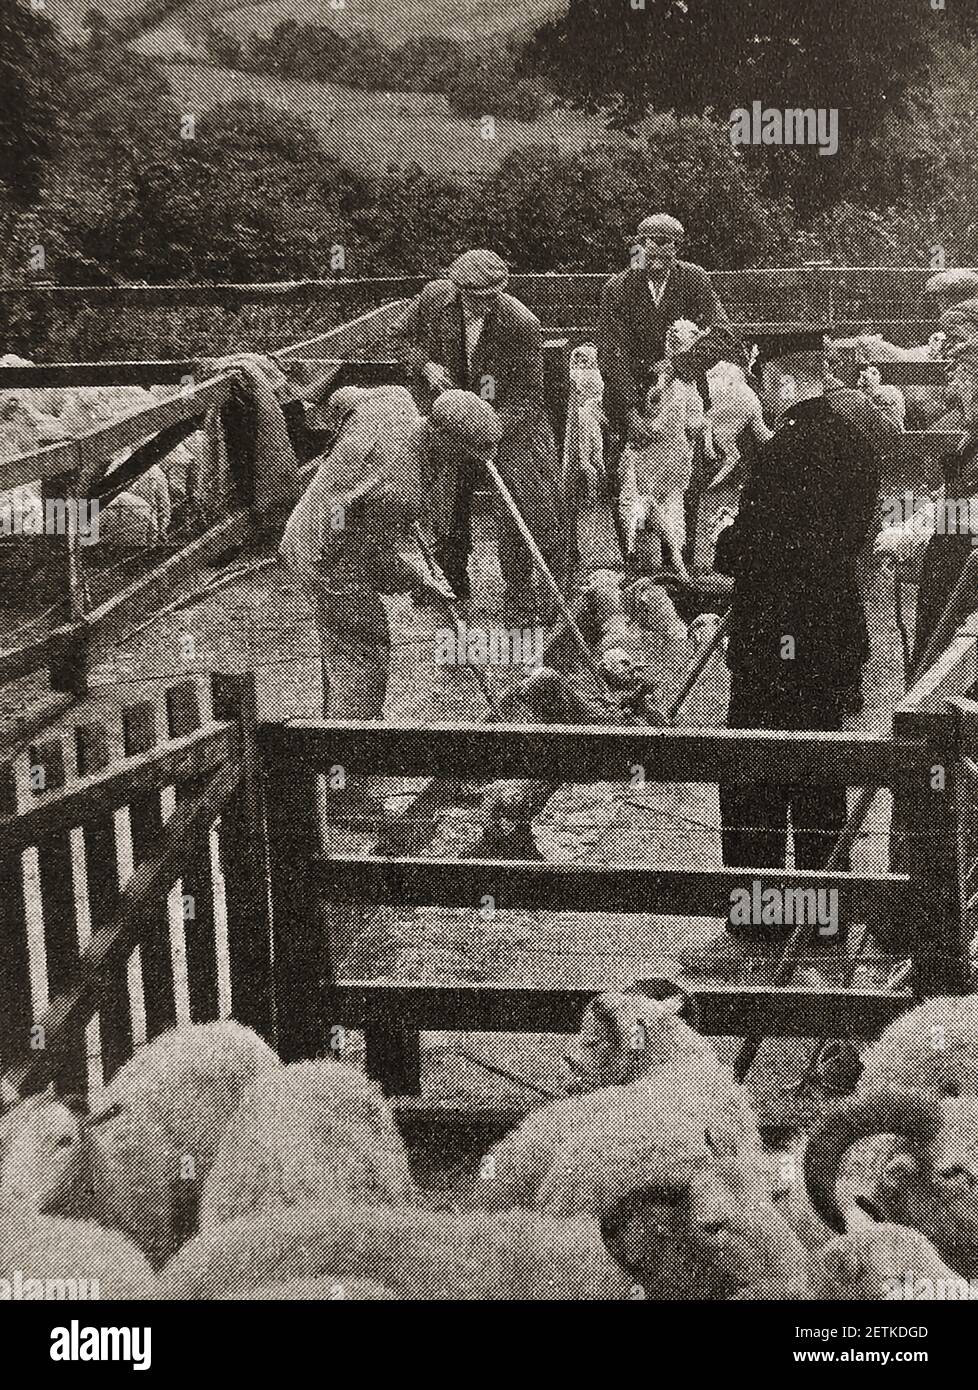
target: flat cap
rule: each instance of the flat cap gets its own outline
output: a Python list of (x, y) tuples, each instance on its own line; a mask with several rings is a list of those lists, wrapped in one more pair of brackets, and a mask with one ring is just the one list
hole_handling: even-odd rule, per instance
[(956, 303), (969, 299), (978, 293), (978, 271), (965, 268), (957, 268), (940, 271), (928, 278), (924, 287), (926, 293), (936, 296), (940, 295), (950, 298)]
[(507, 265), (498, 254), (489, 249), (477, 248), (462, 253), (448, 268), (447, 277), (458, 287), (478, 290), (503, 289), (508, 281), (509, 273)]
[(434, 402), (430, 416), (431, 424), (438, 430), (452, 437), (454, 442), (472, 452), (487, 457), (498, 444), (502, 434), (502, 427), (497, 413), (489, 403), (474, 393), (458, 389), (453, 389), (441, 393)]
[(669, 235), (680, 241), (684, 236), (685, 232), (684, 226), (675, 218), (663, 212), (645, 217), (640, 223), (635, 234), (638, 239), (648, 235)]

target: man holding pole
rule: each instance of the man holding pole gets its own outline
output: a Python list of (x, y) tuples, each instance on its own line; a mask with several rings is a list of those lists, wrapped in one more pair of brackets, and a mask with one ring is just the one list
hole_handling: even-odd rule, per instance
[[(417, 399), (425, 402), (446, 389), (465, 387), (493, 405), (503, 428), (495, 464), (550, 569), (562, 580), (567, 551), (565, 507), (553, 430), (545, 409), (543, 385), (543, 337), (540, 321), (524, 304), (505, 292), (509, 268), (491, 249), (473, 249), (456, 258), (443, 278), (430, 282), (408, 308), (396, 334), (397, 352), (408, 369)], [(437, 560), (459, 598), (470, 597), (468, 566), (472, 545), (472, 501), (480, 476), (471, 458), (437, 451), (433, 457), (433, 526)], [(533, 565), (511, 513), (496, 499), (494, 505), (506, 605), (512, 617), (531, 617)]]
[(429, 420), (422, 418), (404, 387), (365, 391), (347, 419), (333, 450), (327, 455), (286, 524), (279, 552), (315, 605), (323, 659), (324, 704), (332, 718), (381, 719), (390, 669), (391, 641), (385, 596), (428, 591), (440, 603), (455, 598), (442, 573), (428, 563), (417, 527), (429, 517), (429, 480), (433, 454), (451, 454), (474, 466), (490, 461), (501, 438), (502, 428), (491, 405), (468, 391), (447, 391), (434, 403)]

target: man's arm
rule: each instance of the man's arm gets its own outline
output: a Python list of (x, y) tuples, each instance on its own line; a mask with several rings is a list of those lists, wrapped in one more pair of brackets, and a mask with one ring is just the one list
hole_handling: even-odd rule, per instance
[(446, 389), (455, 384), (444, 364), (437, 361), (438, 354), (435, 348), (431, 326), (433, 312), (437, 309), (438, 286), (429, 284), (407, 307), (391, 334), (391, 345), (396, 357), (406, 369), (411, 380), (425, 382), (433, 389)]

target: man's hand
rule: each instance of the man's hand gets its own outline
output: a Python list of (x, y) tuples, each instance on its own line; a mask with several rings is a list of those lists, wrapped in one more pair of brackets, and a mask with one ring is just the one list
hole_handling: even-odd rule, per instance
[(430, 388), (434, 391), (441, 391), (451, 389), (453, 384), (450, 374), (443, 365), (433, 362), (426, 362), (422, 369), (422, 373)]

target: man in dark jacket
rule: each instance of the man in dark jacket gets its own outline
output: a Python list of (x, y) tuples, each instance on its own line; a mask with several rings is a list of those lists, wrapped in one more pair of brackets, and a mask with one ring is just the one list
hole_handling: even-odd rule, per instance
[[(765, 402), (780, 422), (771, 440), (760, 447), (734, 523), (719, 536), (716, 568), (734, 579), (727, 659), (732, 673), (728, 727), (797, 730), (837, 730), (858, 693), (868, 649), (867, 628), (855, 572), (856, 558), (871, 530), (876, 513), (880, 471), (879, 438), (862, 426), (863, 403), (848, 399), (859, 394), (833, 384), (827, 396), (825, 351), (807, 351), (780, 358), (764, 370)], [(758, 783), (720, 786), (724, 864), (741, 867), (785, 866), (789, 807), (797, 868), (823, 867), (847, 818), (846, 787)], [(771, 929), (730, 928), (757, 940)]]
[(911, 667), (918, 675), (920, 664), (963, 568), (975, 545), (975, 523), (978, 518), (978, 342), (963, 344), (957, 353), (948, 388), (948, 401), (962, 408), (966, 432), (957, 450), (942, 460), (945, 482), (943, 505), (939, 511), (940, 525), (925, 549), (920, 573), (915, 631)]
[(656, 366), (664, 357), (667, 328), (678, 319), (690, 319), (701, 328), (718, 327), (729, 328), (729, 320), (704, 268), (677, 258), (677, 252), (685, 231), (680, 222), (662, 213), (642, 220), (633, 239), (631, 268), (608, 279), (601, 292), (597, 338), (598, 360), (605, 384), (604, 408), (611, 426), (623, 443), (627, 434), (639, 446), (649, 440), (642, 419), (647, 391), (657, 377)]
[[(433, 394), (457, 386), (481, 396), (495, 407), (504, 431), (495, 462), (529, 529), (551, 567), (560, 571), (566, 547), (565, 513), (554, 434), (544, 405), (542, 331), (539, 319), (519, 301), (504, 291), (509, 271), (500, 257), (488, 249), (466, 251), (450, 266), (446, 277), (429, 283), (409, 307), (395, 335), (396, 349), (407, 368), (419, 403), (427, 410)], [(467, 569), (472, 546), (471, 509), (478, 473), (473, 461), (447, 456), (435, 460), (434, 519), (437, 559), (457, 595), (466, 599), (471, 591)], [(533, 565), (509, 515), (501, 505), (496, 505), (499, 558), (509, 608), (517, 611), (526, 606), (532, 583)]]

